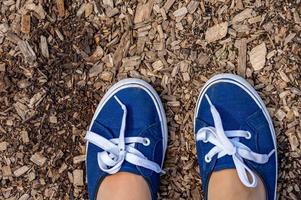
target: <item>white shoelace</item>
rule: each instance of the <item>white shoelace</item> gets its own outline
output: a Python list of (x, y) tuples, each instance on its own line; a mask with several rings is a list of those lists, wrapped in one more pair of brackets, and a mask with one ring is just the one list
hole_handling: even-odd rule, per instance
[(135, 144), (139, 143), (145, 146), (149, 146), (150, 142), (149, 138), (137, 137), (125, 137), (126, 117), (127, 113), (127, 109), (125, 105), (119, 100), (117, 96), (114, 97), (121, 107), (123, 111), (123, 113), (120, 131), (119, 138), (114, 138), (109, 140), (91, 131), (88, 131), (85, 139), (89, 142), (99, 147), (105, 151), (100, 152), (97, 154), (98, 164), (101, 170), (107, 173), (112, 174), (117, 173), (120, 169), (122, 165), (125, 160), (131, 164), (149, 169), (158, 173), (162, 173), (163, 171), (160, 166), (156, 163), (147, 159), (142, 153), (135, 148)]
[[(215, 145), (205, 156), (205, 162), (209, 163), (214, 156), (218, 153), (218, 159), (224, 156), (228, 155), (232, 157), (236, 170), (241, 181), (245, 186), (250, 187), (256, 187), (257, 183), (257, 180), (254, 172), (244, 163), (243, 159), (245, 159), (261, 164), (268, 162), (269, 158), (276, 150), (272, 150), (269, 154), (261, 154), (253, 152), (252, 150), (245, 145), (239, 142), (239, 137), (243, 137), (247, 139), (251, 139), (251, 133), (247, 131), (242, 130), (238, 130), (224, 131), (221, 118), (217, 110), (206, 93), (206, 98), (210, 106), (210, 110), (213, 118), (215, 127), (206, 127), (202, 128), (197, 132), (196, 139), (198, 141), (209, 142)], [(250, 181), (248, 177), (248, 173), (250, 175), (252, 180)]]

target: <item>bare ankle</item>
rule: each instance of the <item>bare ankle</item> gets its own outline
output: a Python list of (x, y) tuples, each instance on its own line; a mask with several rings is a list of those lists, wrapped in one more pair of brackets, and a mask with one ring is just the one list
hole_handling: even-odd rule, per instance
[(266, 198), (265, 190), (264, 185), (259, 177), (257, 177), (258, 183), (256, 188), (249, 188), (243, 185), (240, 180), (235, 169), (225, 169), (227, 170), (216, 171), (218, 172), (213, 172), (210, 178), (208, 188), (208, 199), (211, 200), (220, 200), (225, 199), (225, 197), (230, 200), (265, 200)]
[(112, 175), (106, 177), (102, 182), (99, 188), (97, 195), (97, 199), (100, 200), (106, 200), (108, 199), (113, 200), (121, 199), (128, 200), (150, 200), (151, 198), (151, 194), (147, 183), (143, 177), (135, 174), (124, 172), (119, 172), (119, 173)]

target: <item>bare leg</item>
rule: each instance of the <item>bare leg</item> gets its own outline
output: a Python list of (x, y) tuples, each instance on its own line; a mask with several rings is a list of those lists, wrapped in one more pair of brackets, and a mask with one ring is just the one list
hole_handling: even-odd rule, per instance
[(151, 200), (151, 195), (148, 184), (142, 176), (136, 175), (131, 173), (123, 172), (119, 172), (119, 173), (106, 177), (101, 184), (97, 195), (97, 200), (121, 200), (119, 199), (128, 200)]
[(211, 200), (222, 200), (226, 199), (231, 200), (264, 200), (266, 199), (266, 195), (264, 186), (260, 178), (257, 176), (258, 183), (256, 188), (249, 188), (243, 185), (240, 180), (235, 169), (225, 169), (227, 170), (223, 170), (215, 172), (214, 172), (210, 178), (208, 189), (208, 199)]

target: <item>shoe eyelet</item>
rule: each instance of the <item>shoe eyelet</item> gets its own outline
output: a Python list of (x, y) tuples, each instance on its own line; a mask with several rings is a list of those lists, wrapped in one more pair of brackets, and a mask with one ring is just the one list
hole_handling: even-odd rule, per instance
[(249, 139), (251, 139), (251, 135), (252, 136), (250, 132), (247, 132), (247, 136), (244, 138)]
[(210, 159), (208, 155), (205, 155), (205, 162), (209, 163), (210, 161), (211, 163), (211, 157)]
[(148, 138), (144, 138), (143, 141), (143, 145), (145, 146), (149, 146), (150, 144), (150, 140)]

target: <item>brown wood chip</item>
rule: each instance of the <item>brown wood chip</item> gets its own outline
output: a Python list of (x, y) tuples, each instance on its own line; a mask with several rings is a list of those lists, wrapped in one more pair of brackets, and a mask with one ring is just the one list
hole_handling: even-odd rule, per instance
[(33, 3), (27, 3), (26, 5), (25, 3), (24, 9), (30, 11), (34, 11), (32, 12), (36, 13), (40, 20), (41, 18), (42, 20), (45, 19), (46, 15), (46, 13), (42, 5), (40, 4), (37, 5)]
[(39, 166), (43, 166), (45, 163), (47, 159), (39, 153), (35, 153), (35, 154), (31, 156), (30, 160), (34, 163)]
[(280, 121), (284, 121), (282, 120), (284, 119), (286, 115), (284, 111), (280, 109), (275, 113), (276, 118)]
[(232, 22), (232, 23), (236, 23), (244, 21), (244, 20), (252, 17), (252, 12), (254, 11), (250, 8), (247, 8), (241, 12), (233, 17)]
[(119, 9), (116, 7), (112, 9), (108, 9), (106, 10), (106, 14), (108, 17), (112, 17), (118, 14), (119, 13)]
[(21, 31), (26, 34), (30, 33), (31, 25), (31, 18), (29, 14), (24, 14), (23, 16), (22, 14), (21, 25)]
[(176, 17), (181, 17), (186, 15), (188, 11), (186, 7), (181, 7), (183, 8), (180, 8), (172, 13), (174, 14), (173, 15)]
[(293, 39), (296, 35), (296, 33), (291, 33), (285, 38), (284, 43), (284, 45), (286, 45), (293, 40)]
[(73, 163), (76, 164), (83, 162), (86, 160), (86, 155), (78, 155), (80, 156), (75, 156), (73, 159)]
[[(93, 12), (93, 4), (91, 3), (87, 3), (85, 7), (85, 17), (89, 17)], [(106, 15), (109, 15), (110, 17), (115, 15), (115, 14), (119, 13), (119, 11), (117, 8), (117, 12), (115, 11), (112, 12)]]
[(77, 17), (81, 17), (85, 11), (85, 6), (86, 8), (87, 3), (82, 3), (80, 7), (77, 11), (76, 15)]
[(183, 74), (182, 72), (183, 80), (186, 82), (190, 81), (190, 76), (188, 72), (184, 72)]
[(59, 169), (58, 172), (60, 175), (62, 173), (68, 168), (66, 164), (64, 162)]
[(29, 143), (29, 139), (28, 132), (26, 131), (21, 131), (20, 135), (21, 133), (21, 138), (23, 142), (23, 143), (27, 144), (25, 143)]
[(167, 0), (164, 5), (163, 7), (166, 13), (168, 13), (169, 10), (175, 2), (175, 0)]
[(259, 70), (263, 68), (265, 64), (266, 59), (267, 49), (265, 43), (263, 43), (253, 48), (249, 54), (250, 57), (250, 61), (254, 69), (255, 70)]
[(132, 68), (136, 66), (139, 66), (141, 62), (141, 57), (139, 56), (131, 56), (133, 57), (129, 57), (122, 59), (122, 67), (127, 68)]
[(18, 42), (18, 46), (20, 50), (24, 56), (25, 60), (30, 63), (33, 63), (36, 59), (36, 55), (29, 43), (27, 41), (23, 41), (21, 40), (19, 41)]
[(89, 62), (93, 62), (93, 63), (97, 61), (101, 60), (102, 56), (103, 58), (104, 52), (104, 51), (102, 47), (101, 46), (97, 46), (95, 50), (92, 55), (86, 58), (85, 60)]
[(8, 143), (4, 141), (5, 142), (0, 142), (0, 151), (5, 151), (7, 149)]
[(24, 194), (21, 196), (20, 197), (18, 200), (27, 200), (31, 197), (30, 196), (29, 194)]
[(191, 1), (190, 2), (187, 7), (187, 9), (190, 14), (194, 13), (197, 9), (200, 3), (201, 2), (193, 0)]
[(111, 82), (113, 77), (113, 73), (108, 71), (104, 71), (106, 72), (102, 72), (100, 76), (101, 79), (105, 81)]
[(55, 124), (59, 121), (58, 120), (56, 116), (52, 115), (49, 117), (49, 122)]
[(126, 32), (125, 32), (122, 37), (116, 51), (115, 52), (113, 56), (114, 66), (117, 68), (119, 68), (122, 62), (122, 59), (127, 55), (130, 45), (130, 33)]
[(65, 14), (65, 9), (64, 0), (56, 0), (56, 6), (58, 11), (58, 15), (61, 17), (63, 17)]
[(148, 2), (144, 4), (143, 3), (139, 3), (137, 7), (134, 19), (134, 23), (137, 24), (135, 23), (140, 23), (150, 18), (151, 12), (152, 12), (152, 8), (154, 4), (154, 0), (148, 0)]
[(114, 4), (113, 0), (103, 0), (103, 4), (104, 6), (108, 6), (112, 8), (114, 8)]
[(21, 176), (26, 173), (29, 169), (29, 167), (27, 166), (23, 166), (14, 171), (14, 175), (17, 177)]
[(212, 27), (208, 28), (205, 34), (205, 38), (208, 43), (213, 42), (223, 38), (226, 36), (228, 28), (228, 22), (225, 22), (218, 24)]
[(262, 16), (260, 15), (249, 19), (248, 18), (248, 23), (251, 24), (257, 23), (262, 21)]
[(5, 178), (7, 178), (11, 176), (12, 174), (11, 167), (9, 166), (2, 166), (2, 176)]
[(4, 63), (0, 63), (0, 72), (5, 72), (6, 70), (6, 64)]
[(102, 62), (104, 62), (106, 66), (111, 68), (111, 66), (112, 68), (114, 64), (113, 59), (111, 54), (109, 54), (105, 55), (102, 59)]
[(291, 147), (292, 151), (296, 151), (299, 150), (299, 145), (300, 145), (298, 137), (294, 134), (296, 133), (289, 133), (288, 136), (289, 136), (289, 140)]
[(84, 185), (83, 176), (83, 170), (81, 170), (77, 169), (73, 171), (73, 182), (74, 186), (82, 186)]
[(238, 65), (237, 72), (240, 76), (245, 77), (246, 75), (246, 69), (247, 53), (247, 40), (244, 38), (239, 41), (238, 54)]
[(163, 67), (164, 66), (161, 60), (159, 60), (155, 61), (152, 65), (152, 66), (154, 70), (154, 72), (160, 71)]
[(103, 63), (97, 63), (95, 64), (94, 64), (92, 68), (91, 67), (89, 71), (89, 75), (90, 79), (92, 77), (98, 76), (103, 70)]
[(40, 46), (42, 55), (46, 58), (49, 58), (49, 54), (47, 40), (45, 36), (41, 35), (40, 38)]

